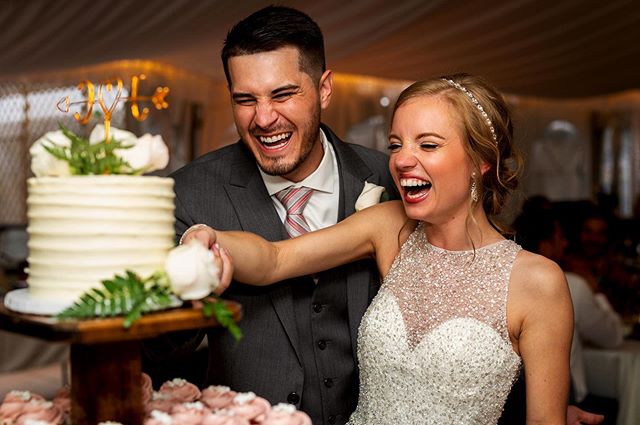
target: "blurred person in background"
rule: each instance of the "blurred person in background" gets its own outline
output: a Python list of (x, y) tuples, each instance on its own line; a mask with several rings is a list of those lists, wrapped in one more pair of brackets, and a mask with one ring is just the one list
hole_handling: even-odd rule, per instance
[(622, 250), (623, 241), (621, 236), (626, 232), (619, 225), (619, 221), (616, 216), (610, 214), (593, 204), (586, 204), (586, 208), (582, 209), (581, 214), (574, 237), (569, 239), (567, 254), (564, 259), (564, 268), (580, 276), (587, 282), (594, 293), (605, 293), (614, 307), (622, 316), (632, 316), (638, 313), (638, 303), (640, 299), (640, 277), (637, 269), (633, 269), (633, 264), (629, 263)]
[[(582, 355), (582, 345), (586, 343), (603, 348), (615, 348), (623, 342), (623, 324), (620, 316), (611, 305), (606, 295), (598, 290), (598, 285), (594, 285), (578, 274), (565, 270), (565, 275), (568, 283), (574, 308), (574, 333), (572, 343), (570, 367), (571, 365), (572, 401), (582, 408), (606, 415), (603, 424), (615, 424), (617, 412), (617, 400), (592, 395), (588, 393), (585, 370)], [(515, 221), (516, 240), (523, 248), (542, 255), (560, 264), (564, 263), (566, 258), (565, 253), (568, 243), (558, 219), (550, 203), (543, 203), (536, 197), (524, 203), (522, 214)], [(594, 225), (594, 234), (585, 233), (585, 241), (591, 240), (593, 245), (601, 244), (601, 237), (598, 232), (599, 226)], [(587, 245), (586, 251), (590, 253), (596, 247)]]

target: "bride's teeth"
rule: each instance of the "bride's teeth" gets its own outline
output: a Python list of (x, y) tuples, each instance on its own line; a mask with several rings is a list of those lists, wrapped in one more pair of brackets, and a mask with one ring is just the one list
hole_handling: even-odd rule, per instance
[(409, 178), (411, 179), (401, 179), (400, 184), (404, 187), (413, 187), (426, 185), (430, 185), (429, 182), (419, 179), (413, 178)]

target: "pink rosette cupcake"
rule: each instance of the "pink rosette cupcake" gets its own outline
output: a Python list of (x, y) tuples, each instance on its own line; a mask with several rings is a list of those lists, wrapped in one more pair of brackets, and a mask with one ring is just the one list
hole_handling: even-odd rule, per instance
[(145, 410), (147, 412), (151, 412), (154, 410), (160, 411), (166, 413), (170, 413), (171, 409), (176, 403), (169, 393), (162, 393), (154, 391), (151, 398), (148, 402), (144, 404)]
[(233, 404), (228, 408), (237, 415), (248, 420), (252, 423), (258, 423), (263, 420), (271, 409), (270, 403), (265, 399), (257, 396), (252, 392), (248, 392), (244, 393), (238, 393), (234, 399)]
[(160, 393), (170, 394), (171, 398), (181, 403), (197, 401), (200, 398), (201, 394), (200, 390), (193, 384), (181, 378), (176, 378), (172, 380), (163, 383), (159, 390)]
[(3, 400), (3, 404), (6, 403), (19, 402), (26, 403), (32, 400), (44, 400), (44, 397), (38, 394), (29, 391), (25, 391), (13, 390), (6, 394)]
[(152, 398), (153, 393), (153, 389), (152, 380), (148, 374), (144, 373), (142, 373), (142, 400), (144, 404), (147, 404)]
[(12, 425), (22, 412), (22, 408), (25, 403), (17, 402), (11, 402), (7, 403), (3, 403), (0, 407), (0, 425)]
[(207, 414), (211, 412), (205, 405), (198, 401), (194, 402), (185, 403), (174, 405), (171, 410), (171, 416), (174, 423), (182, 425), (198, 425), (202, 422), (202, 418)]
[(53, 400), (53, 404), (64, 414), (64, 423), (70, 423), (71, 405), (71, 392), (69, 386), (64, 386), (58, 390), (54, 396)]
[(296, 407), (290, 404), (280, 403), (273, 407), (264, 420), (260, 425), (312, 425), (310, 417), (305, 413), (297, 410)]
[(250, 421), (246, 419), (237, 415), (233, 412), (226, 409), (222, 409), (204, 416), (202, 421), (202, 425), (250, 425)]
[(230, 388), (226, 386), (216, 386), (212, 385), (202, 390), (201, 401), (211, 409), (214, 410), (227, 408), (232, 404), (237, 392), (230, 390)]
[(51, 402), (47, 401), (32, 399), (23, 406), (22, 412), (16, 421), (16, 425), (26, 425), (27, 422), (34, 421), (40, 421), (58, 425), (64, 423), (64, 416), (61, 410)]
[(144, 425), (173, 425), (173, 420), (171, 416), (167, 413), (157, 410), (151, 410), (149, 417), (144, 420)]
[(13, 390), (6, 394), (0, 407), (0, 424), (4, 425), (7, 424), (13, 424), (22, 413), (26, 404), (32, 400), (44, 401), (44, 397), (29, 391), (19, 391)]

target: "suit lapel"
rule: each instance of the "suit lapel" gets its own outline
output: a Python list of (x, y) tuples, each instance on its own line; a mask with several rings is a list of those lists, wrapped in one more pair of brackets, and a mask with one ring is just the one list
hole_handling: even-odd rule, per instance
[[(237, 157), (233, 165), (234, 174), (225, 188), (243, 230), (259, 234), (269, 241), (285, 240), (288, 236), (269, 195), (253, 158), (244, 148), (242, 154)], [(277, 315), (295, 351), (297, 358), (301, 362), (293, 301), (290, 285), (284, 285), (270, 293), (271, 300)]]
[(253, 162), (247, 167), (246, 161), (239, 161), (233, 165), (234, 175), (225, 186), (225, 190), (230, 199), (243, 230), (260, 234), (269, 241), (277, 241), (287, 237), (284, 227), (278, 216), (274, 206), (257, 169), (257, 165)]

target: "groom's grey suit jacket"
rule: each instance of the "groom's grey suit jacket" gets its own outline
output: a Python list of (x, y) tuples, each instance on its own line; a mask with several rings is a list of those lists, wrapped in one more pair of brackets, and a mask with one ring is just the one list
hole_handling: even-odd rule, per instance
[[(233, 282), (223, 297), (241, 302), (245, 315), (239, 324), (245, 336), (236, 344), (226, 332), (216, 329), (208, 333), (210, 357), (206, 384), (229, 385), (235, 391), (252, 391), (274, 403), (289, 402), (309, 412), (315, 423), (344, 423), (356, 405), (358, 390), (357, 371), (355, 365), (357, 330), (363, 314), (380, 286), (374, 261), (364, 260), (319, 274), (317, 287), (310, 277), (289, 280), (266, 287), (253, 287)], [(216, 229), (252, 231), (274, 242), (288, 237), (262, 180), (254, 158), (241, 141), (205, 155), (174, 173), (176, 198), (176, 229), (178, 236), (193, 224), (204, 223)], [(384, 186), (392, 199), (398, 196), (388, 171), (388, 157), (382, 153), (340, 141), (327, 126), (321, 127), (334, 148), (338, 162), (340, 185), (338, 219), (342, 220), (354, 212), (355, 203), (363, 188), (365, 181)], [(234, 262), (242, 262), (242, 257), (235, 257)]]

